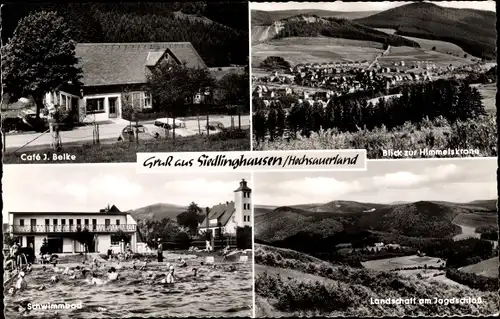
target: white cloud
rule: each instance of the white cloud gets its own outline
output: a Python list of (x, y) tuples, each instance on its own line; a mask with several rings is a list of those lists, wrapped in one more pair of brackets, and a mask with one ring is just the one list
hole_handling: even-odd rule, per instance
[(435, 183), (444, 181), (459, 173), (460, 169), (454, 164), (450, 164), (446, 165), (441, 165), (425, 169), (422, 173), (415, 173), (404, 171), (393, 173), (389, 173), (382, 176), (375, 176), (372, 178), (372, 182), (375, 187), (382, 188), (403, 188), (414, 187), (431, 182)]
[(63, 191), (69, 195), (73, 196), (75, 199), (81, 202), (86, 202), (88, 199), (88, 189), (86, 185), (79, 183), (71, 182), (64, 186)]
[(123, 198), (134, 197), (142, 193), (142, 189), (141, 185), (131, 181), (124, 176), (116, 175), (102, 175), (92, 179), (88, 184), (88, 192), (94, 194), (106, 195), (107, 194), (112, 197), (119, 198)]
[(178, 194), (209, 194), (214, 195), (230, 193), (236, 189), (238, 184), (233, 181), (229, 182), (215, 181), (209, 181), (205, 179), (198, 179), (188, 180), (170, 181), (166, 182), (164, 187), (168, 191)]

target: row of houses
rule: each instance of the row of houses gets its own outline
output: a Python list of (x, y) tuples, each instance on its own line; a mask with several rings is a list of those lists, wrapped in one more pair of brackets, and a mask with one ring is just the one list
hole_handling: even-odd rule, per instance
[[(133, 252), (144, 252), (146, 248), (141, 238), (137, 223), (131, 213), (121, 211), (113, 205), (95, 212), (45, 212), (23, 211), (9, 212), (8, 233), (10, 237), (16, 237), (21, 247), (33, 247), (37, 255), (43, 244), (47, 243), (49, 251), (53, 253), (76, 253), (85, 252), (85, 248), (79, 241), (75, 239), (74, 234), (80, 230), (87, 229), (94, 234), (94, 243), (92, 247), (88, 247), (89, 252), (105, 253), (108, 249), (112, 249), (115, 253), (124, 251), (125, 246), (120, 237), (116, 235), (119, 231), (130, 237), (129, 246)], [(238, 188), (234, 190), (234, 201), (216, 205), (210, 209), (208, 216), (199, 226), (198, 231), (202, 233), (209, 231), (215, 234), (216, 229), (221, 229), (224, 234), (235, 234), (238, 227), (252, 226), (252, 190), (248, 186), (246, 181), (242, 179)]]

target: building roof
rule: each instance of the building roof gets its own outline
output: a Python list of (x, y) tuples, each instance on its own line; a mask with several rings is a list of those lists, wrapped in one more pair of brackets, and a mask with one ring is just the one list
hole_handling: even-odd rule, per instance
[[(235, 212), (235, 207), (234, 202), (226, 202), (228, 203), (216, 205), (211, 208), (208, 217), (208, 221), (212, 220), (217, 219), (218, 223), (216, 224), (210, 223), (208, 227), (217, 227), (219, 222), (224, 227)], [(207, 222), (206, 216), (202, 223), (200, 224), (199, 228), (206, 228)]]
[(186, 62), (188, 67), (197, 68), (206, 68), (205, 63), (190, 42), (149, 42), (147, 43), (80, 43), (76, 45), (75, 52), (83, 72), (83, 77), (82, 81), (85, 86), (97, 86), (112, 85), (135, 84), (146, 83), (146, 72), (148, 66), (154, 66), (166, 52), (181, 62)]
[(102, 209), (98, 212), (64, 212), (10, 212), (11, 214), (18, 215), (112, 215), (125, 215), (129, 214), (126, 212), (122, 212), (114, 205), (112, 205), (112, 206)]
[(251, 190), (247, 185), (247, 181), (244, 179), (243, 178), (240, 182), (240, 184), (239, 188), (234, 191), (234, 192), (243, 191), (251, 191)]
[(129, 213), (125, 212), (75, 212), (71, 212), (67, 211), (69, 212), (10, 212), (11, 214), (18, 215), (104, 215), (102, 216), (108, 215), (112, 216), (113, 215), (126, 215)]

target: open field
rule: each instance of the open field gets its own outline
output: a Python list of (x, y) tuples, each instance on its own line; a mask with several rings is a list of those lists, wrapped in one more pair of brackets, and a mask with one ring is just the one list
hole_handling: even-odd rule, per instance
[(401, 47), (395, 47), (391, 46), (389, 54), (383, 56), (378, 59), (379, 63), (382, 67), (391, 66), (396, 62), (414, 63), (420, 61), (428, 61), (438, 67), (448, 67), (450, 64), (456, 67), (472, 63), (470, 59), (454, 56), (444, 53), (438, 52), (423, 48), (415, 48), (403, 46)]
[(424, 265), (438, 267), (443, 263), (439, 263), (439, 258), (424, 256), (425, 257), (420, 257), (416, 255), (410, 255), (412, 256), (407, 256), (391, 258), (362, 262), (363, 266), (369, 269), (380, 270), (391, 270), (399, 268), (420, 267), (424, 267)]
[[(454, 44), (449, 42), (436, 40), (432, 40), (421, 38), (416, 37), (402, 36), (403, 37), (418, 43), (422, 49), (428, 50), (432, 50), (433, 47), (435, 47), (437, 52), (457, 54), (463, 57), (466, 52), (460, 47)], [(375, 29), (384, 32), (388, 34), (395, 34), (396, 30), (392, 29), (377, 28)]]
[(444, 283), (448, 285), (465, 288), (468, 286), (463, 285), (452, 280), (446, 277), (445, 271), (441, 270), (431, 269), (426, 270), (420, 269), (413, 269), (411, 270), (407, 270), (395, 271), (402, 276), (409, 277), (415, 277), (420, 274), (421, 278), (425, 278), (428, 281), (432, 281)]
[(459, 269), (460, 271), (468, 273), (474, 273), (474, 274), (492, 278), (498, 278), (499, 274), (499, 257), (493, 257), (495, 258), (488, 259), (480, 262), (476, 264), (466, 266)]
[(258, 67), (263, 60), (269, 56), (281, 56), (293, 66), (297, 64), (308, 63), (316, 63), (343, 62), (366, 60), (372, 61), (382, 50), (382, 44), (373, 42), (321, 37), (307, 37), (303, 38), (297, 37), (272, 40), (268, 42), (255, 45), (252, 48), (252, 67)]
[(486, 111), (496, 113), (496, 96), (497, 88), (496, 83), (492, 83), (490, 84), (480, 84), (472, 85), (472, 86), (477, 88), (479, 91), (482, 97), (482, 101), (484, 106), (485, 106)]
[(262, 274), (266, 272), (270, 275), (279, 275), (286, 278), (292, 278), (298, 280), (302, 282), (314, 282), (316, 281), (333, 283), (335, 281), (324, 277), (314, 275), (291, 269), (279, 268), (259, 264), (255, 264), (255, 275)]

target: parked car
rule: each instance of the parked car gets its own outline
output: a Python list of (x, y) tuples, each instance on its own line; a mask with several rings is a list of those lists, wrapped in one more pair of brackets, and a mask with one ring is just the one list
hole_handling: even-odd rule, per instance
[(137, 133), (139, 140), (150, 140), (155, 139), (154, 135), (150, 134), (149, 130), (143, 125), (137, 124), (133, 124), (135, 125), (129, 125), (125, 127), (124, 128), (118, 138), (118, 141), (130, 141), (132, 142), (136, 140), (136, 138), (135, 134)]
[(223, 132), (225, 129), (224, 125), (220, 122), (216, 121), (209, 121), (207, 125), (205, 125), (205, 126), (201, 133), (203, 136), (203, 134), (207, 134), (207, 130), (208, 130), (210, 135)]
[[(150, 134), (155, 137), (165, 137), (166, 133), (170, 138), (173, 134), (173, 122), (174, 122), (173, 118), (159, 118), (154, 121), (153, 125), (149, 126), (148, 127)], [(187, 127), (184, 121), (176, 119), (175, 122), (175, 135), (183, 137), (192, 136), (197, 134), (196, 132), (188, 128)]]

